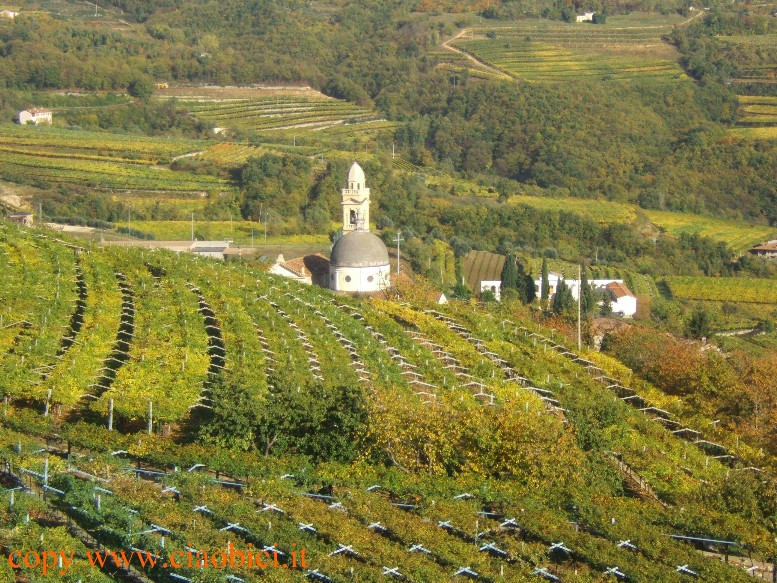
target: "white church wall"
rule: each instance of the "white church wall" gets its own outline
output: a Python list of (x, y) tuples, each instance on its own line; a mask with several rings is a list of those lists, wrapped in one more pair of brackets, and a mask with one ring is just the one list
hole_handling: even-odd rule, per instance
[(331, 267), (329, 287), (335, 291), (354, 292), (370, 292), (377, 291), (387, 288), (390, 277), (390, 265), (383, 266), (355, 268), (353, 267)]

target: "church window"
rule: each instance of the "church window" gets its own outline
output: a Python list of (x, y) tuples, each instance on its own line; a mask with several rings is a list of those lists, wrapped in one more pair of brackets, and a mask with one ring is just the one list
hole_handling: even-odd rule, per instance
[(350, 211), (350, 224), (354, 225), (357, 221), (357, 211), (353, 209), (351, 210)]
[(345, 279), (346, 282), (350, 282), (351, 281), (351, 277), (348, 275), (346, 275), (344, 279)]
[(374, 278), (374, 277), (370, 275), (370, 276), (367, 277), (367, 281), (369, 282), (373, 282)]

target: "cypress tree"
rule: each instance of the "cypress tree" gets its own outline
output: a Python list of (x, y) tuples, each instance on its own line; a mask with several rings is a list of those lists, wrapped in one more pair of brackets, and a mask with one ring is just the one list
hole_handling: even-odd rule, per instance
[(533, 303), (536, 298), (536, 289), (535, 282), (531, 274), (527, 273), (524, 275), (523, 290), (523, 296), (525, 299), (525, 303), (529, 304)]
[(596, 300), (594, 291), (588, 281), (587, 269), (585, 265), (582, 266), (581, 285), (580, 295), (581, 307), (581, 312), (584, 317), (589, 317), (594, 311), (596, 304)]
[(541, 271), (541, 300), (545, 300), (546, 304), (549, 296), (549, 282), (548, 275), (547, 258), (544, 256)]
[(518, 272), (516, 262), (516, 258), (513, 254), (508, 254), (505, 261), (501, 275), (502, 290), (511, 289), (516, 289), (518, 281)]
[(571, 311), (571, 309), (575, 302), (571, 290), (564, 280), (562, 279), (559, 283), (554, 296), (552, 307), (553, 314), (563, 315)]

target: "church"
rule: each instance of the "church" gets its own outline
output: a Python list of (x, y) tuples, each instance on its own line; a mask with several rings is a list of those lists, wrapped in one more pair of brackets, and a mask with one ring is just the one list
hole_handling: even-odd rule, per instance
[(369, 230), (370, 189), (366, 185), (364, 170), (354, 161), (348, 172), (346, 187), (342, 189), (343, 234), (336, 242), (332, 249), (329, 270), (329, 288), (336, 291), (353, 292), (370, 292), (379, 291), (389, 286), (390, 270), (388, 251), (383, 241)]
[[(321, 276), (310, 269), (310, 275), (306, 271), (304, 265), (310, 264), (307, 257), (286, 261), (280, 256), (269, 272), (307, 283), (315, 283), (339, 292), (354, 293), (366, 293), (377, 292), (390, 287), (390, 267), (388, 251), (382, 240), (370, 231), (369, 224), (370, 190), (366, 185), (366, 179), (363, 169), (355, 161), (349, 169), (345, 186), (342, 190), (342, 236), (334, 243), (329, 261), (326, 284)], [(317, 264), (319, 273), (323, 271), (319, 255)]]

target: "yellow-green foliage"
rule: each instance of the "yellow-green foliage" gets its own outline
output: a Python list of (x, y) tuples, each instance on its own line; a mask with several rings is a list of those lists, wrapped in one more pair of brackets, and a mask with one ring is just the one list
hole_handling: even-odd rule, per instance
[(565, 211), (574, 213), (603, 224), (616, 223), (633, 223), (637, 218), (635, 206), (629, 204), (598, 200), (567, 198), (560, 199), (556, 198), (517, 195), (510, 197), (510, 203), (525, 204), (543, 210)]
[[(264, 243), (264, 224), (259, 222), (238, 220), (232, 221), (194, 221), (195, 239), (204, 240), (231, 240), (245, 244), (251, 242), (253, 231), (253, 239), (256, 244)], [(191, 240), (191, 221), (132, 221), (132, 228), (153, 235), (156, 240)], [(301, 235), (267, 236), (267, 244), (302, 244), (327, 246), (329, 242), (328, 236), (324, 234), (318, 234)]]

